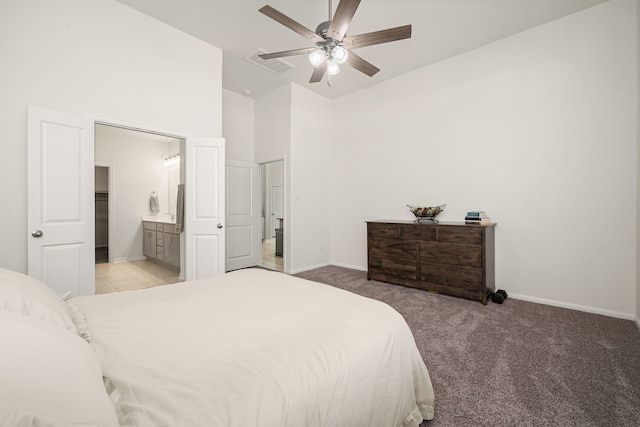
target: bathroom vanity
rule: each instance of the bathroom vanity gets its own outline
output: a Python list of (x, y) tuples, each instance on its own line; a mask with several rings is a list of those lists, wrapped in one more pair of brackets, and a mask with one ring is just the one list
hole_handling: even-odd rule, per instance
[(153, 221), (143, 220), (143, 254), (151, 261), (179, 270), (180, 266), (180, 234), (176, 230), (176, 224), (164, 221)]

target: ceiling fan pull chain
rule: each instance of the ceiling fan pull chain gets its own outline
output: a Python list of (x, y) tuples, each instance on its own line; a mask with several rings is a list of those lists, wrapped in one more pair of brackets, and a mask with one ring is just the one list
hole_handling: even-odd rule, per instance
[(332, 19), (332, 1), (330, 0), (328, 2), (328, 21), (331, 21)]

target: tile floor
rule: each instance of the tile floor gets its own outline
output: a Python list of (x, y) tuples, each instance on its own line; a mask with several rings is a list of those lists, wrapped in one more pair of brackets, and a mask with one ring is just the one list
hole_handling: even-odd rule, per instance
[(283, 256), (275, 256), (275, 238), (263, 240), (262, 249), (262, 262), (261, 266), (265, 268), (282, 272), (283, 270)]
[[(111, 263), (106, 262), (96, 263), (95, 267), (96, 281), (96, 294), (103, 294), (122, 291), (142, 289), (157, 286), (179, 282), (178, 271), (167, 268), (149, 261), (145, 260)], [(263, 256), (262, 267), (278, 271), (283, 271), (283, 256), (275, 256), (275, 239), (265, 239), (262, 246)]]
[(179, 282), (178, 272), (151, 262), (146, 260), (147, 259), (125, 262), (95, 264), (96, 284), (96, 294), (103, 294), (115, 292), (148, 288), (161, 285)]

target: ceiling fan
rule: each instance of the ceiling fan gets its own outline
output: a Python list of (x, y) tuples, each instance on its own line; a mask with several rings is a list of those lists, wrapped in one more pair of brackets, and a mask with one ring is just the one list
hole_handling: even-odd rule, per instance
[(258, 11), (315, 43), (315, 47), (310, 47), (258, 55), (264, 60), (303, 54), (308, 54), (309, 62), (315, 67), (309, 82), (313, 83), (321, 81), (326, 71), (329, 76), (339, 73), (339, 65), (346, 63), (357, 70), (371, 77), (381, 70), (351, 51), (357, 48), (385, 43), (410, 38), (412, 29), (411, 24), (353, 36), (346, 36), (346, 32), (357, 9), (361, 0), (341, 0), (337, 6), (335, 14), (332, 19), (332, 9), (331, 0), (329, 0), (329, 20), (319, 24), (314, 32), (270, 6), (266, 5)]

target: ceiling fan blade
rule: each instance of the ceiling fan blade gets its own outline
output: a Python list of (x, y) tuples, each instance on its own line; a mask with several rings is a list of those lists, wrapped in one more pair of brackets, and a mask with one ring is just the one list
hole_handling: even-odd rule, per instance
[(347, 64), (348, 64), (357, 70), (369, 76), (369, 78), (381, 70), (375, 66), (354, 53), (353, 51), (350, 51), (347, 60)]
[(266, 5), (258, 11), (269, 17), (306, 38), (311, 40), (315, 43), (325, 40), (313, 31), (292, 19), (275, 9), (268, 5)]
[(412, 31), (412, 25), (405, 25), (398, 27), (352, 36), (344, 37), (343, 41), (345, 43), (344, 48), (351, 49), (380, 44), (410, 38)]
[(338, 5), (330, 25), (327, 36), (335, 39), (341, 42), (359, 5), (361, 0), (341, 0)]
[(293, 56), (298, 55), (310, 53), (316, 49), (315, 47), (311, 47), (307, 48), (303, 48), (291, 50), (268, 53), (257, 55), (261, 58), (265, 60), (283, 57), (289, 56)]
[(326, 67), (327, 67), (326, 61), (325, 61), (315, 68), (309, 81), (309, 83), (313, 83), (320, 82), (326, 71)]

